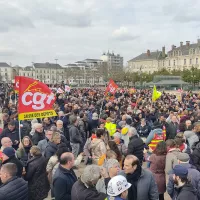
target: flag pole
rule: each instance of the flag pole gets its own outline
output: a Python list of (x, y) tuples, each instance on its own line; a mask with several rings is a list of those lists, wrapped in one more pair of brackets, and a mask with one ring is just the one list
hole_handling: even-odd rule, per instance
[(20, 143), (22, 138), (21, 137), (21, 124), (19, 119), (19, 138), (20, 142), (19, 140)]

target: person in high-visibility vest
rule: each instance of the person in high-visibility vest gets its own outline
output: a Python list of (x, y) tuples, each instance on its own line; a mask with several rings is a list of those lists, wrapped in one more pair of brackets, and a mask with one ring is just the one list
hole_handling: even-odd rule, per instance
[(153, 130), (152, 130), (147, 138), (146, 143), (147, 147), (148, 145), (150, 149), (153, 150), (154, 150), (158, 142), (163, 141), (166, 139), (166, 129), (164, 125), (164, 130), (163, 132), (162, 125), (158, 122), (154, 122)]
[(149, 145), (149, 149), (150, 148), (154, 151), (158, 143), (162, 141), (165, 141), (166, 137), (166, 130), (165, 126), (163, 126), (162, 133), (161, 135), (156, 133), (155, 134), (153, 139)]
[(117, 127), (115, 123), (112, 123), (111, 118), (107, 118), (106, 121), (105, 125), (105, 129), (108, 131), (110, 136), (111, 136), (115, 135), (113, 134), (116, 133), (116, 129)]

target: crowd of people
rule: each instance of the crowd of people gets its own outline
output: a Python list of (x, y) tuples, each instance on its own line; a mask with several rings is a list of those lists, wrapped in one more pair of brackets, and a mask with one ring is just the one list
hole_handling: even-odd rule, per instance
[[(175, 95), (163, 92), (160, 98), (156, 102), (152, 102), (152, 90), (136, 90), (132, 92), (128, 89), (118, 89), (114, 96), (109, 94), (104, 98), (104, 91), (96, 88), (87, 88), (85, 89), (72, 89), (70, 93), (58, 94), (54, 106), (57, 116), (49, 118), (27, 120), (18, 122), (18, 102), (8, 98), (2, 102), (2, 112), (3, 128), (0, 134), (1, 147), (0, 154), (1, 167), (0, 172), (0, 199), (11, 200), (43, 200), (51, 193), (51, 199), (60, 200), (165, 200), (166, 191), (173, 200), (200, 200), (200, 96), (190, 91), (182, 93), (182, 100), (178, 99)], [(80, 167), (85, 169), (79, 177), (75, 172)], [(19, 137), (19, 128), (21, 133)]]

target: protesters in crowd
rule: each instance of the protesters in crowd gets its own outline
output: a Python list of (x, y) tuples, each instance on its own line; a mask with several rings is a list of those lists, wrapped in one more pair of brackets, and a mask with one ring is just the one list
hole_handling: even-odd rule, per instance
[(159, 195), (159, 200), (164, 200), (164, 194), (166, 190), (166, 186), (165, 171), (165, 166), (167, 150), (166, 143), (163, 141), (162, 141), (158, 143), (155, 149), (149, 159), (150, 163), (150, 170), (153, 174), (156, 182), (157, 184)]
[(97, 129), (96, 134), (96, 138), (91, 141), (91, 147), (90, 145), (91, 151), (92, 156), (93, 164), (98, 164), (98, 162), (101, 157), (106, 155), (106, 150), (107, 152), (106, 146), (104, 140), (104, 135), (105, 133), (103, 129)]
[(130, 155), (135, 155), (139, 160), (141, 165), (142, 165), (143, 159), (143, 155), (144, 145), (143, 140), (139, 137), (138, 136), (137, 131), (133, 128), (131, 127), (128, 132), (128, 133), (130, 140), (128, 145), (128, 149), (127, 154)]
[[(183, 166), (188, 170), (188, 180), (190, 180), (194, 188), (196, 189), (197, 193), (198, 199), (200, 199), (200, 172), (198, 171), (190, 164), (189, 163), (190, 158), (188, 154), (187, 153), (183, 153), (178, 155), (178, 165)], [(169, 180), (167, 186), (167, 191), (170, 196), (173, 200), (176, 199), (177, 195), (177, 191), (174, 186), (175, 186), (175, 183), (173, 177), (173, 171), (174, 173), (173, 169), (170, 173)]]
[(22, 162), (24, 167), (26, 167), (27, 162), (30, 158), (31, 157), (30, 152), (31, 147), (33, 146), (32, 142), (28, 136), (26, 136), (22, 139), (22, 143), (19, 144), (19, 148), (17, 149), (16, 154), (17, 158)]
[(35, 123), (34, 125), (34, 129), (35, 131), (32, 137), (32, 141), (34, 145), (38, 145), (39, 141), (43, 140), (44, 138), (45, 140), (45, 136), (42, 124), (38, 123)]
[(2, 154), (3, 152), (3, 163), (2, 163), (3, 165), (7, 163), (14, 163), (17, 167), (17, 174), (15, 174), (19, 177), (23, 176), (22, 175), (23, 170), (23, 166), (22, 162), (17, 159), (15, 154), (15, 150), (11, 147), (7, 147), (3, 150)]
[(28, 200), (28, 184), (24, 179), (17, 177), (17, 170), (18, 172), (17, 166), (13, 163), (7, 163), (2, 166), (0, 172), (0, 176), (2, 184), (1, 186), (0, 184), (0, 199), (11, 200)]
[(1, 140), (1, 151), (2, 151), (7, 147), (12, 147), (12, 143), (13, 144), (11, 139), (8, 137), (3, 137)]
[(71, 199), (74, 200), (78, 200), (80, 199), (85, 200), (89, 200), (93, 199), (98, 200), (104, 200), (107, 196), (107, 195), (103, 193), (99, 193), (95, 188), (95, 186), (97, 183), (101, 175), (101, 171), (99, 166), (95, 165), (88, 165), (84, 170), (80, 180), (79, 180), (73, 185), (71, 193)]
[[(68, 199), (70, 200), (74, 198), (71, 198), (72, 188), (72, 187), (77, 180), (77, 178), (72, 168), (73, 168), (74, 164), (74, 156), (72, 153), (66, 152), (61, 155), (59, 163), (60, 163), (58, 168), (55, 173), (53, 177), (53, 190), (55, 197), (56, 200), (63, 200)], [(81, 194), (82, 195), (83, 195), (82, 191)]]
[(61, 137), (59, 132), (54, 132), (52, 135), (51, 139), (49, 140), (47, 146), (45, 150), (44, 157), (45, 155), (46, 159), (48, 159), (55, 154), (58, 148), (58, 143), (59, 145), (61, 141)]
[(77, 125), (78, 127), (78, 121), (76, 116), (72, 116), (71, 119), (71, 126), (70, 124), (69, 128), (70, 144), (72, 148), (72, 153), (74, 154), (75, 158), (78, 156), (80, 149), (80, 147), (83, 141), (82, 140), (81, 136), (80, 131), (79, 132)]
[(126, 178), (123, 176), (119, 175), (114, 177), (109, 181), (108, 186), (107, 193), (109, 196), (105, 199), (108, 200), (126, 200), (128, 195), (128, 190), (131, 186), (131, 184), (127, 182)]
[(50, 130), (46, 130), (48, 131), (45, 131), (45, 138), (44, 139), (39, 141), (37, 146), (39, 147), (42, 154), (43, 155), (44, 155), (46, 147), (47, 147), (49, 140), (51, 140), (53, 133), (54, 132)]
[(4, 129), (0, 136), (0, 140), (4, 137), (9, 137), (11, 139), (12, 143), (12, 147), (16, 150), (18, 148), (19, 142), (19, 131), (16, 127), (16, 125), (14, 121), (10, 121), (8, 124), (8, 128)]
[(49, 183), (47, 178), (46, 167), (46, 160), (42, 155), (40, 149), (36, 146), (32, 146), (31, 150), (30, 148), (30, 153), (32, 157), (32, 158), (28, 160), (26, 168), (25, 180), (28, 180), (29, 199), (32, 200), (42, 200), (48, 196), (49, 188)]
[(126, 175), (127, 181), (131, 184), (132, 184), (128, 191), (128, 200), (158, 200), (159, 196), (159, 195), (156, 183), (152, 173), (150, 171), (146, 170), (141, 167), (139, 159), (136, 156), (132, 155), (127, 155), (124, 162), (124, 172)]
[(184, 166), (180, 165), (176, 165), (173, 170), (173, 181), (176, 186), (174, 189), (176, 192), (176, 197), (173, 199), (180, 200), (185, 200), (192, 199), (197, 200), (197, 192), (193, 187), (189, 180), (188, 179), (188, 169)]

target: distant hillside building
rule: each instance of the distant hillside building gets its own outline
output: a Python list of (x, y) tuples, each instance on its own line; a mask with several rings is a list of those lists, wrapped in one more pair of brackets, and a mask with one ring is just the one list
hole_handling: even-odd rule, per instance
[(104, 61), (105, 62), (107, 62), (108, 67), (108, 71), (110, 70), (114, 71), (118, 71), (119, 69), (119, 71), (123, 69), (123, 57), (120, 56), (120, 54), (117, 54), (117, 55), (113, 53), (111, 53), (108, 51), (107, 53), (103, 53), (103, 54), (100, 59)]
[(200, 67), (200, 39), (198, 39), (197, 42), (198, 43), (190, 44), (190, 41), (186, 41), (186, 43), (184, 46), (183, 42), (180, 42), (180, 46), (178, 47), (177, 47), (174, 45), (172, 45), (172, 47), (170, 51), (168, 52), (167, 57), (163, 66), (169, 70), (178, 69), (182, 70), (185, 69), (190, 69), (192, 66), (198, 68)]
[(5, 62), (0, 62), (0, 82), (4, 82), (11, 83), (13, 79), (13, 71), (12, 67)]
[(128, 69), (133, 72), (137, 72), (140, 71), (144, 72), (151, 73), (160, 69), (162, 63), (166, 56), (165, 51), (165, 46), (164, 48), (163, 46), (162, 51), (156, 51), (152, 52), (149, 50), (148, 49), (146, 53), (143, 53), (136, 57), (128, 61)]

